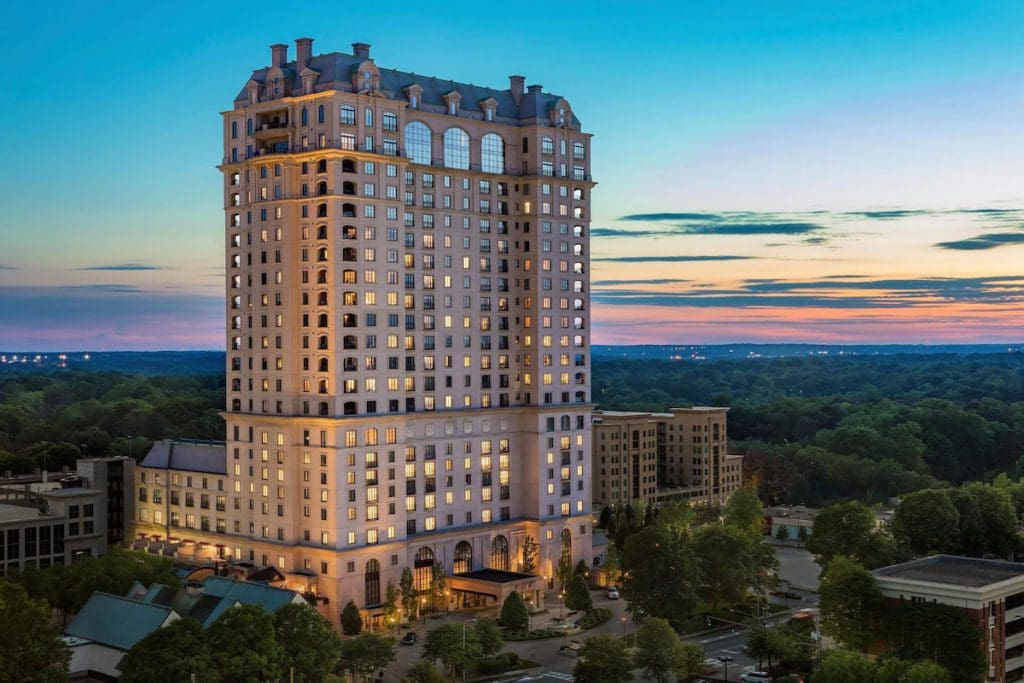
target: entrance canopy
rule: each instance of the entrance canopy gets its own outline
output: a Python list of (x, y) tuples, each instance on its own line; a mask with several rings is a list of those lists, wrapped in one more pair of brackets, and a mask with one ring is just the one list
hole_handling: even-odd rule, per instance
[(544, 585), (543, 577), (533, 575), (494, 569), (483, 569), (452, 575), (447, 579), (451, 590), (490, 597), (501, 602), (515, 590), (525, 597), (533, 596), (537, 591), (543, 591)]

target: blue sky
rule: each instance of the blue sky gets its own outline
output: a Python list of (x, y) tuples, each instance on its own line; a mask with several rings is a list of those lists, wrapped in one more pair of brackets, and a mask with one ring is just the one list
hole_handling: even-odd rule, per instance
[[(514, 20), (501, 15), (503, 5), (472, 2), (352, 5), (310, 2), (286, 8), (279, 3), (48, 3), (0, 9), (8, 60), (4, 120), (10, 128), (0, 160), (0, 350), (222, 347), (222, 222), (219, 172), (220, 116), (251, 71), (268, 62), (268, 44), (314, 36), (314, 52), (347, 51), (353, 41), (370, 42), (378, 64), (502, 87), (513, 72), (567, 97), (594, 138), (594, 228), (638, 233), (593, 239), (595, 280), (612, 283), (596, 288), (595, 343), (629, 342), (657, 335), (660, 341), (1008, 341), (1022, 337), (1024, 282), (1011, 279), (1024, 263), (1021, 221), (1024, 142), (1019, 114), (1024, 108), (1024, 3), (1014, 2), (761, 2), (517, 4)], [(623, 218), (656, 214), (703, 213), (748, 227), (708, 230), (708, 220)], [(837, 275), (855, 276), (860, 284), (810, 298), (795, 294)], [(899, 310), (851, 308), (867, 288), (873, 282), (873, 301), (900, 302)], [(796, 220), (821, 226), (812, 237), (770, 226)], [(981, 277), (990, 296), (965, 299), (950, 294), (977, 285)], [(772, 291), (747, 291), (751, 280), (779, 283)], [(636, 261), (670, 249), (675, 261)], [(892, 285), (915, 280), (928, 297)], [(898, 220), (863, 211), (905, 210)], [(737, 292), (719, 303), (698, 293)], [(1004, 213), (965, 213), (994, 207)]]

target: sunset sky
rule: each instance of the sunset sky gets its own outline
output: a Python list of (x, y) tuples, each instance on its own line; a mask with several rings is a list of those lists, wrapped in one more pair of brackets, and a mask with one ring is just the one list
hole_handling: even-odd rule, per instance
[(1024, 331), (1024, 2), (688, 0), (672, 2), (517, 3), (513, 19), (501, 16), (502, 3), (260, 3), (9, 3), (0, 11), (8, 63), (2, 112), (7, 133), (0, 159), (0, 351), (223, 348), (223, 237), (220, 117), (252, 71), (268, 62), (269, 44), (312, 35), (315, 52), (346, 51), (355, 40), (371, 43), (377, 64), (503, 88), (512, 72), (567, 98), (588, 132), (593, 132), (593, 342), (597, 344), (757, 342), (1021, 342)]

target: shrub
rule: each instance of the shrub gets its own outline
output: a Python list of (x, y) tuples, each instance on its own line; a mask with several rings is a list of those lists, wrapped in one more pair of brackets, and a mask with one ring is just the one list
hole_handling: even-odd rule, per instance
[(505, 600), (502, 606), (499, 619), (502, 626), (511, 629), (519, 629), (526, 630), (529, 626), (529, 614), (525, 603), (522, 597), (517, 591), (513, 591)]

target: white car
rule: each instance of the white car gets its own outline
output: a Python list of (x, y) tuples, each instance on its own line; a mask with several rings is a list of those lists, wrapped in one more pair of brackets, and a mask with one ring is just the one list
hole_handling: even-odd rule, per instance
[(620, 596), (618, 589), (615, 587), (609, 587), (606, 591), (607, 598), (613, 600), (619, 600)]
[(744, 672), (740, 677), (740, 681), (743, 683), (772, 683), (773, 679), (768, 673), (761, 671)]
[(722, 666), (722, 662), (717, 658), (713, 657), (709, 657), (704, 660), (704, 665), (707, 670), (712, 671), (719, 670)]

